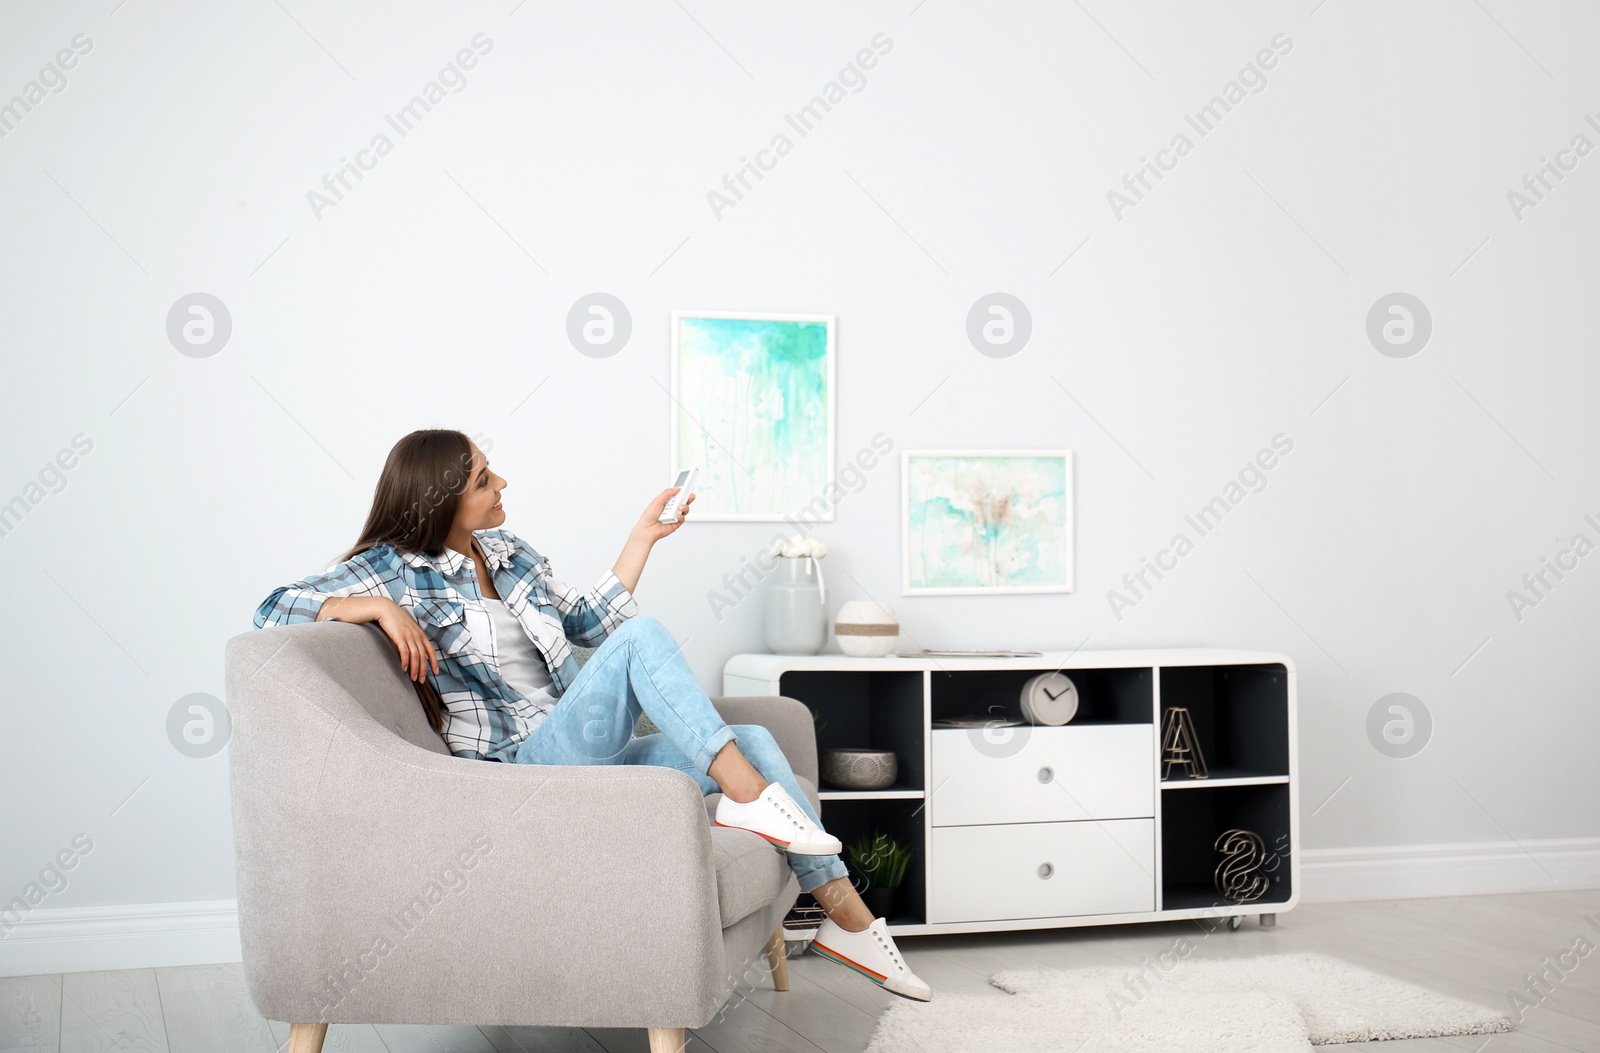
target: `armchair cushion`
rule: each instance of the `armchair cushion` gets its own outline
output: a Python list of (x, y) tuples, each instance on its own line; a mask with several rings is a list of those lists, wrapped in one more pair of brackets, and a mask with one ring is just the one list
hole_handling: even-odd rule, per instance
[(793, 878), (782, 852), (760, 837), (746, 831), (713, 827), (711, 837), (717, 885), (717, 898), (721, 928), (727, 928), (772, 902)]

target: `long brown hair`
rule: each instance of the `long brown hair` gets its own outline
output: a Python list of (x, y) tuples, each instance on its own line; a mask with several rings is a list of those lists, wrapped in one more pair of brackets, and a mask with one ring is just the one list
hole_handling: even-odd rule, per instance
[[(418, 552), (434, 558), (442, 554), (472, 468), (472, 442), (465, 433), (450, 429), (423, 429), (406, 435), (391, 449), (375, 489), (372, 506), (358, 541), (339, 559), (339, 563), (378, 544), (389, 544), (403, 552)], [(442, 735), (445, 725), (445, 709), (435, 684), (426, 675), (421, 681), (412, 681), (432, 730)]]

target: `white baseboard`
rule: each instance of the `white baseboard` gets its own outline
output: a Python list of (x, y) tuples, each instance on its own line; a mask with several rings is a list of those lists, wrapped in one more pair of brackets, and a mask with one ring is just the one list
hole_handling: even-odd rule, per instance
[(0, 976), (7, 976), (237, 962), (241, 960), (236, 900), (96, 907), (37, 909), (26, 915), (0, 941)]
[[(1301, 850), (1301, 903), (1491, 894), (1569, 888), (1600, 888), (1600, 838)], [(33, 910), (0, 941), (0, 976), (223, 963), (241, 960), (236, 903), (232, 899), (200, 902)]]
[(1300, 875), (1301, 903), (1458, 896), (1600, 887), (1600, 838), (1554, 839), (1302, 850)]

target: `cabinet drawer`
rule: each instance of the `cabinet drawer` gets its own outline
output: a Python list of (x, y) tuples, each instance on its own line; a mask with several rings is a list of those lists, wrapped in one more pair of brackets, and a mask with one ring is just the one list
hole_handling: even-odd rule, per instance
[(1028, 726), (1010, 730), (1023, 734), (1019, 750), (1008, 755), (985, 743), (981, 733), (958, 729), (932, 730), (932, 796), (929, 806), (933, 826), (1154, 817), (1155, 773), (1153, 726), (1149, 724), (1108, 724), (1077, 726)]
[(1154, 819), (1134, 819), (936, 828), (931, 831), (926, 905), (929, 923), (1003, 920), (1153, 911), (1155, 902)]

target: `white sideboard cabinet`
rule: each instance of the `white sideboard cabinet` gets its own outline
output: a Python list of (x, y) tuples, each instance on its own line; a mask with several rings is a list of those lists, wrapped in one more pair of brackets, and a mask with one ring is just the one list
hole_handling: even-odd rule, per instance
[[(1298, 888), (1298, 784), (1295, 671), (1291, 658), (1277, 653), (1215, 649), (1051, 652), (1029, 658), (974, 658), (733, 655), (724, 666), (723, 695), (781, 695), (801, 700), (815, 715), (818, 747), (871, 747), (897, 753), (897, 784), (874, 792), (820, 786), (823, 824), (848, 845), (879, 830), (913, 846), (913, 853), (890, 927), (895, 934), (952, 933), (1226, 916), (1236, 929), (1248, 912), (1267, 926), (1296, 903)], [(934, 723), (961, 717), (1023, 719), (1020, 696), (1028, 678), (1057, 668), (1072, 679), (1079, 697), (1078, 712), (1067, 725), (963, 729), (936, 728)], [(1266, 849), (1258, 869), (1269, 881), (1264, 896), (1247, 903), (1233, 903), (1214, 888), (1219, 835), (1235, 828), (1256, 833)], [(1161, 778), (1162, 713), (1177, 705), (1187, 709), (1210, 773), (1205, 779)]]

